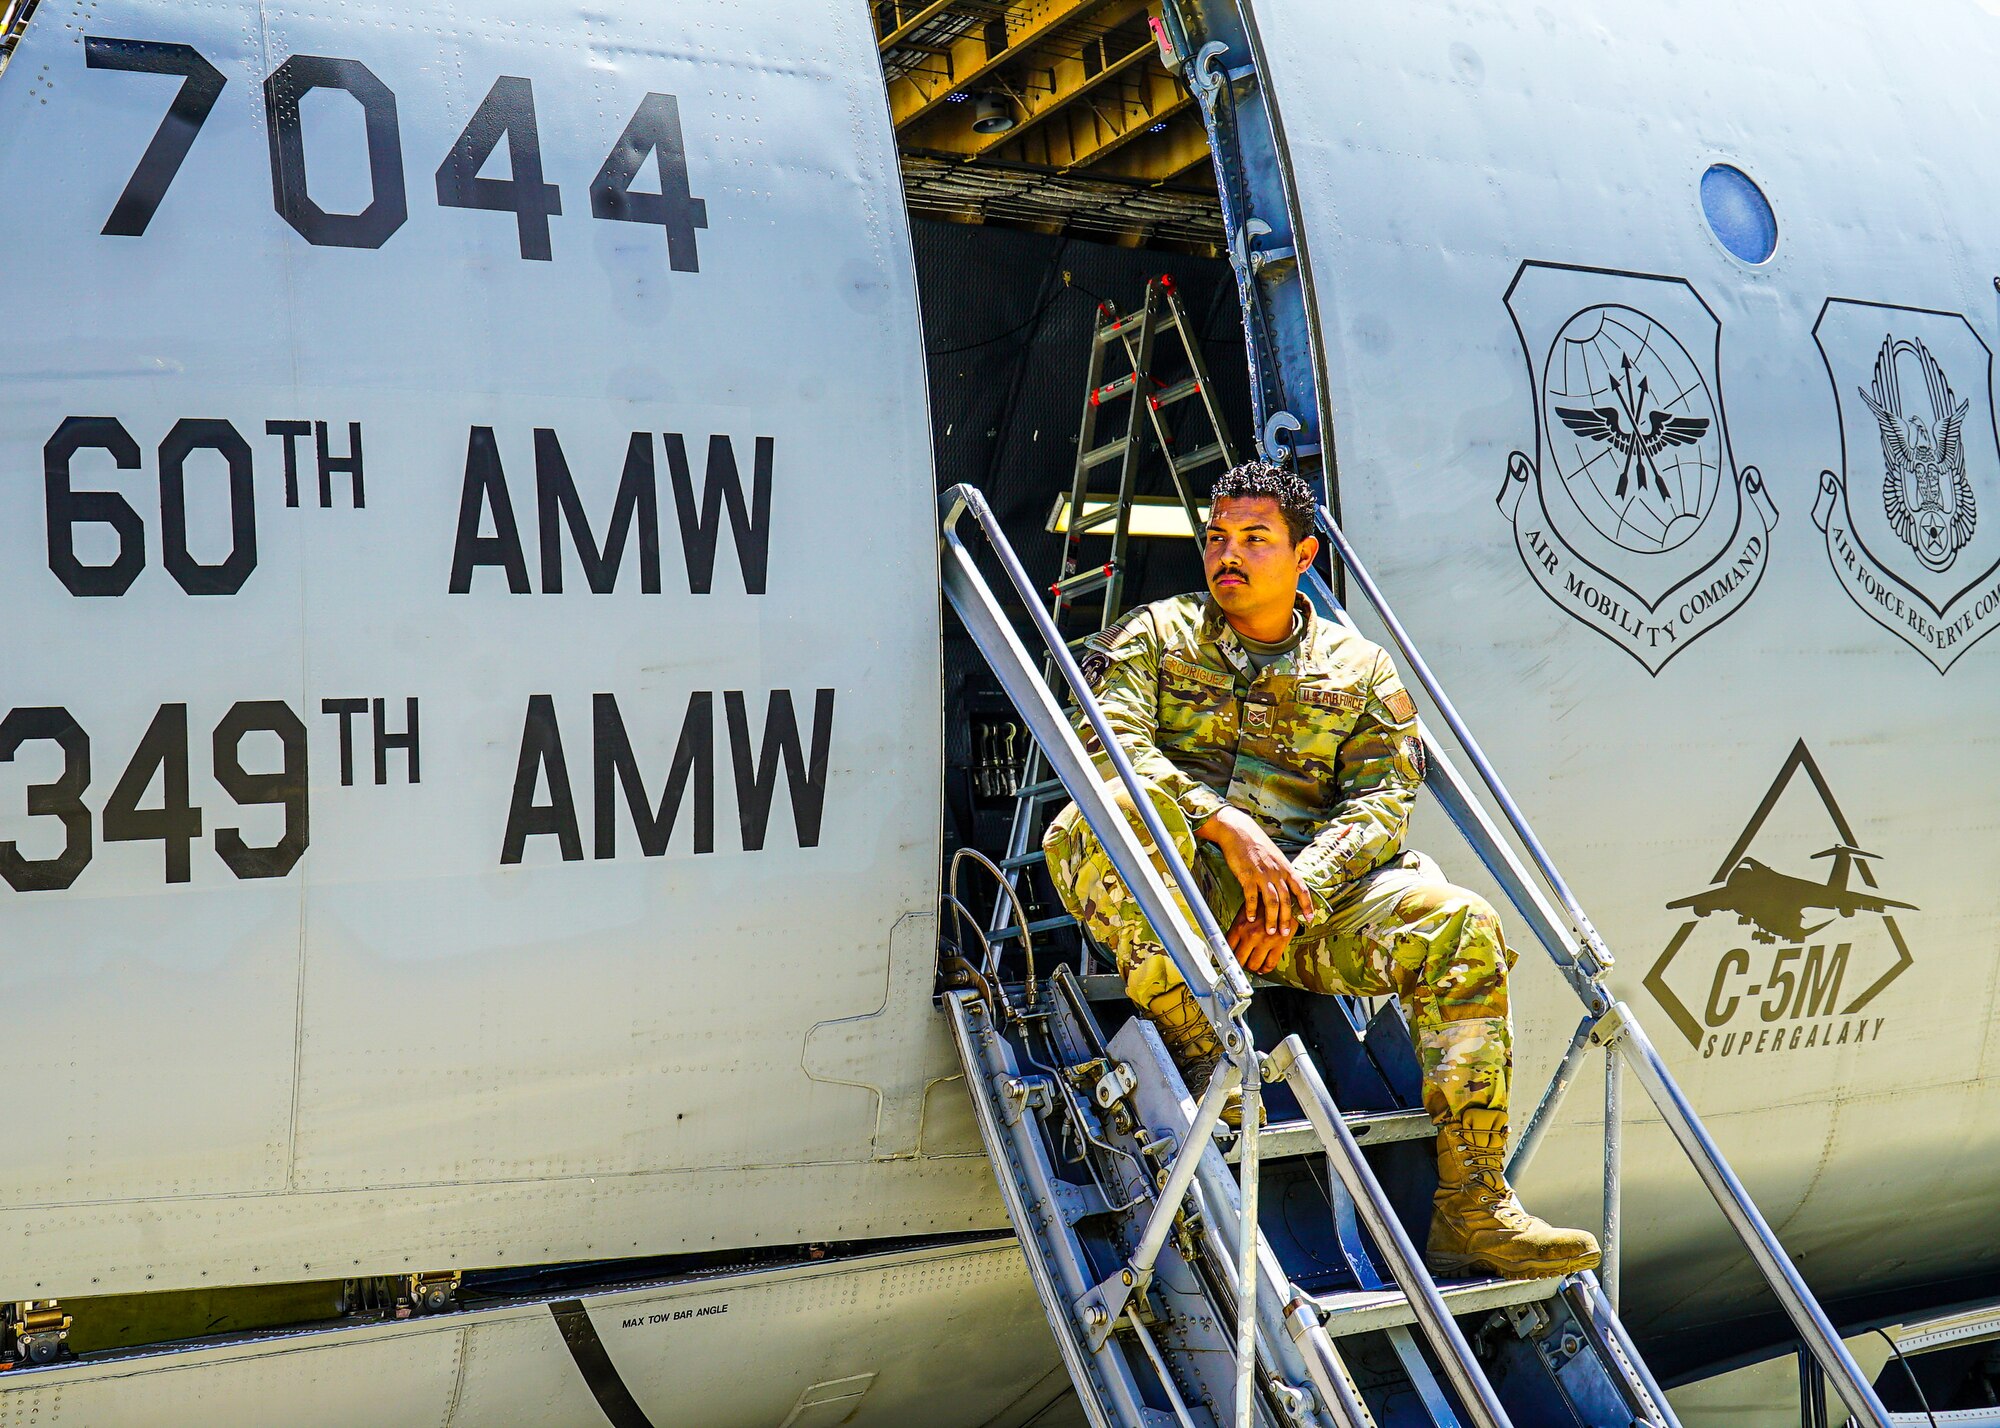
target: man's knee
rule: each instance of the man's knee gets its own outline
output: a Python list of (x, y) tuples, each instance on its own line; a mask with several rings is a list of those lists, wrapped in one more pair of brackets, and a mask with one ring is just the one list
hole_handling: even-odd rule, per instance
[(1442, 930), (1451, 924), (1462, 922), (1469, 932), (1497, 932), (1499, 923), (1498, 915), (1488, 902), (1477, 894), (1440, 879), (1426, 879), (1413, 885), (1398, 898), (1395, 909), (1398, 919), (1409, 925)]
[[(1075, 868), (1092, 856), (1106, 856), (1100, 839), (1084, 817), (1078, 805), (1072, 802), (1051, 822), (1043, 838), (1043, 850), (1049, 854), (1052, 875), (1063, 863)], [(1141, 785), (1160, 822), (1184, 860), (1192, 856), (1195, 842), (1181, 810), (1156, 786), (1143, 780)], [(1164, 872), (1164, 863), (1131, 792), (1120, 782), (1112, 781), (1105, 786), (1112, 803), (1125, 818), (1139, 845)]]
[(1043, 832), (1041, 841), (1043, 849), (1050, 857), (1052, 868), (1058, 857), (1073, 861), (1085, 855), (1096, 842), (1076, 803), (1070, 802), (1049, 822)]
[(1426, 982), (1460, 996), (1496, 995), (1504, 1001), (1506, 977), (1515, 957), (1506, 944), (1498, 913), (1482, 896), (1441, 880), (1417, 884), (1399, 899), (1396, 912), (1405, 925), (1422, 932), (1429, 944), (1424, 970)]

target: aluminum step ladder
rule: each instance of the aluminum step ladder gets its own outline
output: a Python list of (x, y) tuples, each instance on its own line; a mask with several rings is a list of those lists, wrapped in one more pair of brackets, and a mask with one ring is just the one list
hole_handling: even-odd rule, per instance
[[(1214, 475), (1236, 464), (1236, 450), (1184, 302), (1170, 274), (1149, 279), (1139, 308), (1127, 314), (1106, 300), (1097, 307), (1071, 486), (1050, 514), (1049, 529), (1064, 535), (1059, 573), (1047, 591), (1049, 615), (1071, 650), (1122, 615), (1135, 509), (1147, 499), (1138, 493), (1150, 434), (1173, 487), (1172, 503), (1197, 539), (1204, 523), (1203, 504), (1195, 495), (1197, 477)], [(1060, 781), (1052, 778), (1038, 746), (1031, 743), (1023, 761), (1005, 854), (1000, 863), (1009, 887), (1017, 888), (1025, 870), (1043, 861), (1038, 842), (1048, 804), (1064, 796)], [(1021, 935), (1019, 927), (1006, 923), (1007, 899), (997, 898), (988, 927), (993, 938), (1005, 942)], [(1085, 539), (1109, 538), (1103, 559), (1085, 560)], [(1074, 924), (1059, 915), (1028, 924), (1029, 934)], [(1053, 684), (1057, 672), (1052, 658), (1044, 663), (1044, 677)]]
[[(979, 492), (962, 486), (943, 496), (943, 583), (949, 601), (992, 665), (1058, 780), (1080, 806), (1228, 1054), (1207, 1087), (1186, 1087), (1151, 1026), (1065, 965), (1038, 971), (1031, 929), (1008, 964), (960, 894), (960, 877), (977, 852), (955, 857), (943, 946), (942, 999), (997, 1180), (1056, 1340), (1090, 1422), (1102, 1428), (1503, 1428), (1512, 1424), (1678, 1428), (1668, 1405), (1594, 1273), (1531, 1281), (1435, 1280), (1416, 1246), (1427, 1230), (1433, 1155), (1415, 1105), (1414, 1057), (1399, 1018), (1381, 1013), (1364, 1029), (1329, 999), (1256, 997), (1198, 894), (1184, 912), (1167, 885), (1195, 886), (1146, 798), (1132, 799), (1166, 865), (1165, 877), (1146, 856), (956, 529), (971, 514), (1128, 793), (1139, 781)], [(1568, 915), (1568, 929), (1435, 740), (1429, 784), (1586, 1005), (1585, 1017), (1509, 1163), (1515, 1171), (1533, 1150), (1590, 1047), (1633, 1070), (1856, 1418), (1888, 1428), (1881, 1405), (1628, 1009), (1602, 983), (1609, 955), (1327, 512), (1320, 526), (1383, 616), (1410, 669), (1461, 743)], [(1615, 1227), (1618, 1127), (1606, 1124), (1607, 1241)], [(1240, 1089), (1248, 1133), (1227, 1131), (1219, 1116), (1229, 1092)], [(1311, 592), (1330, 618), (1348, 618), (1320, 581)], [(1393, 1093), (1386, 1104), (1370, 1104), (1371, 1074)], [(1028, 925), (1016, 894), (1005, 893), (1016, 926)]]
[[(1073, 477), (1068, 499), (1052, 515), (1051, 526), (1065, 535), (1060, 575), (1050, 588), (1050, 611), (1057, 628), (1070, 636), (1071, 615), (1088, 602), (1099, 612), (1087, 633), (1107, 627), (1122, 611), (1132, 518), (1143, 461), (1147, 421), (1191, 533), (1202, 529), (1201, 505), (1193, 493), (1191, 478), (1211, 467), (1218, 472), (1235, 464), (1234, 447), (1180, 293), (1169, 275), (1150, 278), (1138, 311), (1123, 314), (1110, 302), (1100, 302), (1093, 337)], [(1083, 537), (1101, 532), (1112, 541), (1104, 561), (1084, 561)], [(1206, 430), (1197, 427), (1191, 443), (1184, 426), (1177, 435), (1173, 420), (1182, 409), (1201, 413)], [(1100, 423), (1123, 404), (1122, 434), (1100, 440)], [(1110, 489), (1100, 489), (1098, 472), (1116, 472)]]

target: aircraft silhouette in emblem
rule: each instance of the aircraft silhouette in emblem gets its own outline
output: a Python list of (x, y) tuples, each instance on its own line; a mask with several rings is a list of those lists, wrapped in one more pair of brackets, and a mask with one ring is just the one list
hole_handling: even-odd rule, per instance
[[(1837, 919), (1863, 912), (1881, 913), (1898, 908), (1914, 910), (1914, 904), (1885, 898), (1868, 890), (1849, 887), (1848, 879), (1855, 860), (1879, 857), (1849, 845), (1837, 845), (1812, 856), (1833, 859), (1829, 876), (1824, 883), (1781, 873), (1754, 858), (1743, 857), (1721, 883), (1705, 891), (1667, 904), (1668, 908), (1686, 908), (1701, 918), (1720, 911), (1734, 912), (1739, 922), (1757, 927), (1752, 939), (1761, 943), (1799, 942)], [(1811, 926), (1805, 925), (1804, 915), (1810, 908), (1827, 908), (1835, 915)]]

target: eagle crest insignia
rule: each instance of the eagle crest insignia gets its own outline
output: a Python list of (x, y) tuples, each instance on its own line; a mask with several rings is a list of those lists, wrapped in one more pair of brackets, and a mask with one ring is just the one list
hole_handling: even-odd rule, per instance
[[(1973, 534), (1977, 519), (1976, 502), (1966, 470), (1963, 424), (1971, 400), (1957, 400), (1938, 361), (1920, 339), (1898, 339), (1892, 334), (1884, 337), (1876, 359), (1871, 390), (1859, 392), (1878, 422), (1886, 471), (1883, 489), (1884, 510), (1893, 531), (1931, 572), (1947, 571)], [(1923, 379), (1922, 412), (1905, 410), (1898, 365), (1913, 366)]]
[(1866, 615), (1922, 653), (1942, 673), (2000, 621), (2000, 522), (1979, 523), (1979, 508), (2000, 496), (2000, 444), (1991, 392), (1993, 355), (1971, 323), (1960, 313), (1834, 298), (1825, 303), (1813, 328), (1836, 402), (1842, 451), (1842, 469), (1823, 471), (1813, 517), (1826, 542), (1829, 564), (1848, 595)]

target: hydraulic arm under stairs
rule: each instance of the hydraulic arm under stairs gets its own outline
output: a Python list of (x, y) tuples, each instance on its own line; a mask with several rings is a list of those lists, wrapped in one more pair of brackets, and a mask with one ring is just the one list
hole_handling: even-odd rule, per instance
[[(1191, 926), (1167, 884), (1194, 885), (1144, 796), (1133, 799), (1166, 857), (1166, 879), (1144, 855), (1040, 673), (1049, 654), (1129, 788), (1137, 779), (980, 493), (960, 486), (943, 497), (943, 583), (948, 599), (1001, 679), (1054, 774), (1077, 801), (1230, 1053), (1208, 1087), (1185, 1086), (1154, 1031), (1105, 979), (1035, 964), (1032, 934), (1007, 964), (953, 886), (957, 954), (946, 953), (943, 997), (983, 1137), (1024, 1255), (1079, 1398), (1096, 1428), (1502, 1428), (1510, 1424), (1677, 1428), (1671, 1409), (1618, 1319), (1610, 1286), (1591, 1273), (1531, 1281), (1436, 1281), (1421, 1258), (1435, 1180), (1430, 1124), (1418, 1104), (1418, 1069), (1406, 1029), (1392, 1004), (1364, 1021), (1356, 1002), (1250, 987), (1198, 895)], [(1430, 734), (1431, 788), (1586, 1004), (1584, 1019), (1509, 1163), (1519, 1170), (1592, 1045), (1607, 1052), (1607, 1099), (1614, 1102), (1622, 1062), (1648, 1093), (1856, 1419), (1888, 1428), (1883, 1408), (1629, 1011), (1602, 984), (1608, 953), (1328, 513), (1320, 524), (1537, 867), (1546, 895)], [(957, 531), (967, 514), (980, 526), (1043, 648), (1029, 653)], [(1616, 1116), (1606, 1117), (1607, 1282), (1615, 1277)], [(1241, 1088), (1245, 1123), (1261, 1133), (1231, 1132), (1219, 1119), (1228, 1092)], [(1328, 618), (1348, 618), (1317, 578), (1310, 593)]]

